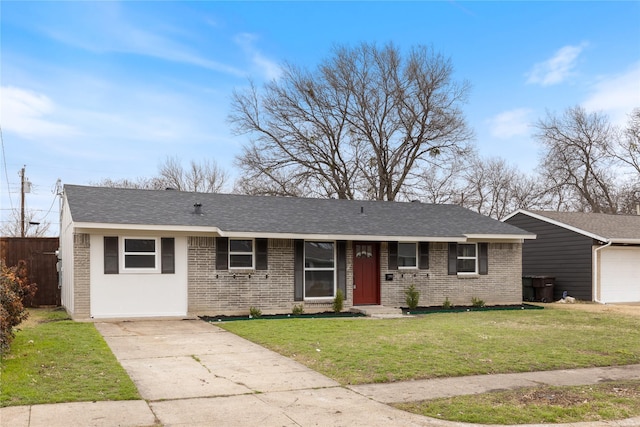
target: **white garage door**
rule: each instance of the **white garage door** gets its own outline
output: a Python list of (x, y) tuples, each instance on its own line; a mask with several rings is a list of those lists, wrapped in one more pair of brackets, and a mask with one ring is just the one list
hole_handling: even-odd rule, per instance
[(640, 248), (636, 247), (609, 247), (601, 250), (601, 301), (605, 303), (626, 302), (640, 302)]

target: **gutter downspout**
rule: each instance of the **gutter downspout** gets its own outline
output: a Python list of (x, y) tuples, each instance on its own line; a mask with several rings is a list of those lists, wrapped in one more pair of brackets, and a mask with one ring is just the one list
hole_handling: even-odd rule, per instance
[(599, 293), (601, 286), (598, 267), (599, 263), (599, 256), (598, 252), (605, 248), (611, 246), (613, 242), (609, 240), (605, 245), (598, 247), (594, 249), (593, 266), (593, 286), (594, 302), (601, 303)]

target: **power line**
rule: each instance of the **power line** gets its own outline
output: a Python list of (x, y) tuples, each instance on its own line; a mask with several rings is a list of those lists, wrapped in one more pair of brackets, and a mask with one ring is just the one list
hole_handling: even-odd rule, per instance
[(43, 222), (51, 212), (56, 200), (57, 200), (58, 194), (59, 184), (59, 180), (55, 183), (54, 196), (51, 204), (47, 212), (42, 218)]

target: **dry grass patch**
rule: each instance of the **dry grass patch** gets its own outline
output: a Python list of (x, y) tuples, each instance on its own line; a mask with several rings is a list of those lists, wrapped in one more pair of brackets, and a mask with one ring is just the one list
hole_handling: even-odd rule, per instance
[(526, 388), (503, 392), (488, 393), (477, 395), (463, 396), (419, 402), (396, 404), (397, 408), (422, 415), (452, 421), (485, 424), (519, 424), (564, 423), (617, 420), (640, 416), (640, 381), (617, 381), (585, 386), (567, 387), (540, 387)]

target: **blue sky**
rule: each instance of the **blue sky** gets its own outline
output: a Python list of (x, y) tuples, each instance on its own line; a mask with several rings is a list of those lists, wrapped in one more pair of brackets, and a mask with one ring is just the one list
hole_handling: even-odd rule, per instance
[(375, 42), (381, 45), (391, 42), (404, 49), (420, 44), (430, 45), (451, 59), (457, 80), (467, 79), (473, 86), (464, 112), (476, 134), (475, 145), (482, 156), (500, 156), (526, 171), (535, 170), (540, 152), (529, 126), (548, 111), (558, 112), (575, 105), (607, 113), (615, 123), (623, 124), (633, 107), (640, 106), (640, 2), (362, 2), (19, 2), (3, 1), (0, 5), (1, 44), (0, 49), (0, 118), (4, 147), (0, 189), (2, 221), (7, 221), (10, 208), (19, 206), (19, 169), (25, 164), (34, 191), (27, 195), (27, 207), (36, 211), (36, 220), (57, 223), (57, 204), (51, 191), (57, 179), (70, 184), (88, 184), (108, 177), (113, 179), (151, 177), (168, 156), (177, 156), (185, 162), (211, 158), (233, 173), (233, 160), (246, 138), (232, 136), (226, 121), (232, 91), (246, 86), (249, 78), (259, 84), (279, 76), (279, 66), (285, 61), (311, 68), (329, 56), (332, 45)]

